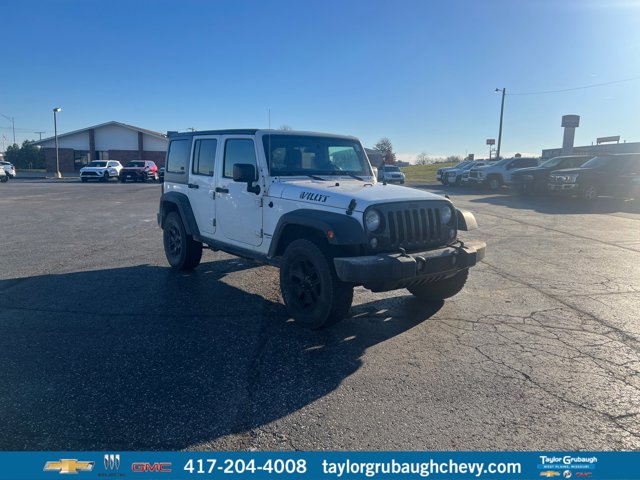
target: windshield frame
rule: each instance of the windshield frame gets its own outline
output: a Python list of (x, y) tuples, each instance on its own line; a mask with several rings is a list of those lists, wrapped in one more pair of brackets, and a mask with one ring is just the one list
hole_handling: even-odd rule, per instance
[[(108, 162), (103, 160), (99, 161), (95, 160), (87, 164), (86, 167), (95, 168), (106, 168), (108, 164)], [(99, 164), (103, 164), (104, 165), (99, 165)]]

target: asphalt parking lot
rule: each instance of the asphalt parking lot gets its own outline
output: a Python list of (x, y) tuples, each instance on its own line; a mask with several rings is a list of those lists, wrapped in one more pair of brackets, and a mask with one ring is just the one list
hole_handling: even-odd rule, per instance
[(509, 195), (449, 189), (453, 202), (476, 213), (480, 228), (467, 236), (488, 241), (486, 260), (473, 270), (464, 292), (440, 305), (424, 306), (405, 291), (376, 294), (358, 288), (351, 318), (325, 331), (304, 331), (288, 319), (279, 294), (278, 270), (207, 250), (200, 267), (188, 275), (171, 272), (164, 259), (161, 232), (154, 221), (161, 187), (155, 184), (87, 184), (23, 179), (0, 185), (0, 252), (0, 450), (296, 449), (411, 450), (636, 450), (640, 448), (640, 213), (637, 203), (601, 199), (594, 206), (563, 199), (516, 198)]

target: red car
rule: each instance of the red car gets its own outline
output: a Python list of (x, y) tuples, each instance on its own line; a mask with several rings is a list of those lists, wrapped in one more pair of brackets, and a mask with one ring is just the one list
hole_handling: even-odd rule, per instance
[(158, 181), (159, 177), (158, 166), (152, 161), (136, 160), (130, 162), (120, 171), (119, 180), (123, 183), (129, 180), (136, 182), (140, 181), (144, 182), (150, 180)]

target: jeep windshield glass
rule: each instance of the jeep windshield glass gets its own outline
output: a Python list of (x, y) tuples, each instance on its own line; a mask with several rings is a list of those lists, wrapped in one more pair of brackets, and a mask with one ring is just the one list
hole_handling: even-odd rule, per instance
[(263, 145), (271, 176), (280, 176), (343, 175), (348, 176), (359, 175), (368, 176), (372, 175), (368, 162), (359, 142), (353, 140), (338, 138), (314, 136), (272, 134), (263, 136)]
[(106, 167), (106, 162), (98, 161), (94, 161), (92, 162), (91, 162), (86, 166), (91, 167)]

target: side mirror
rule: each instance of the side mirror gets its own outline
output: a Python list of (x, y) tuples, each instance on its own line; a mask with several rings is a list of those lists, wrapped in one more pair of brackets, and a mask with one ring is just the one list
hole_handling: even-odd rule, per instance
[(247, 183), (247, 191), (252, 193), (259, 194), (260, 192), (260, 185), (253, 186), (252, 184), (257, 178), (255, 165), (251, 164), (235, 164), (233, 167), (233, 178), (234, 182), (238, 182)]

